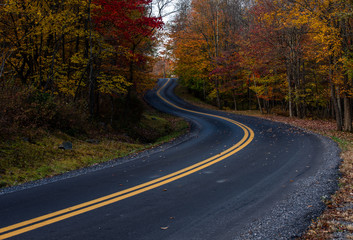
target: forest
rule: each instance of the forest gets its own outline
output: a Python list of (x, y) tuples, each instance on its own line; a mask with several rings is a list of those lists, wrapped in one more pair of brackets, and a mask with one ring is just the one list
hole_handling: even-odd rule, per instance
[[(82, 0), (64, 1), (40, 0), (32, 1), (0, 0), (0, 97), (0, 123), (2, 135), (9, 135), (14, 123), (18, 126), (36, 126), (61, 124), (60, 129), (70, 128), (76, 119), (98, 119), (112, 125), (127, 121), (138, 121), (142, 113), (141, 100), (145, 92), (154, 86), (153, 66), (160, 64), (172, 75), (179, 77), (180, 83), (189, 88), (192, 93), (222, 109), (246, 110), (255, 108), (262, 112), (302, 118), (336, 119), (337, 130), (352, 131), (352, 89), (353, 67), (352, 40), (353, 34), (352, 1), (324, 0), (319, 1), (297, 0), (179, 0), (175, 1), (163, 0), (154, 1), (150, 0)], [(163, 41), (160, 30), (164, 27), (161, 12), (172, 1), (177, 7), (176, 13), (169, 25), (168, 40), (158, 57), (159, 44)]]
[[(157, 77), (174, 77), (195, 96), (224, 110), (249, 110), (267, 114), (260, 117), (284, 117), (283, 122), (330, 137), (337, 142), (342, 150), (339, 183), (340, 188), (330, 201), (324, 195), (321, 200), (327, 205), (327, 211), (319, 218), (313, 221), (305, 239), (332, 239), (330, 233), (352, 232), (352, 198), (353, 138), (352, 134), (353, 76), (353, 0), (126, 0), (0, 0), (0, 189), (66, 173), (70, 171), (133, 155), (147, 149), (155, 148), (184, 134), (191, 128), (185, 120), (153, 110), (144, 100), (145, 92), (155, 87)], [(165, 14), (170, 14), (168, 21), (164, 18)]]
[[(124, 121), (138, 121), (141, 114), (141, 99), (145, 91), (153, 87), (155, 82), (151, 75), (157, 43), (156, 34), (163, 26), (161, 15), (153, 13), (152, 0), (122, 0), (118, 1), (108, 0), (64, 0), (60, 1), (46, 0), (0, 0), (0, 7), (0, 110), (1, 114), (0, 121), (1, 135), (11, 135), (17, 128), (47, 126), (51, 128), (68, 129), (75, 125), (79, 128), (81, 123), (90, 119), (98, 120), (111, 125)], [(158, 6), (159, 14), (163, 7), (163, 0)]]
[(146, 91), (155, 87), (157, 78), (153, 74), (153, 68), (156, 62), (162, 29), (165, 25), (162, 19), (171, 0), (0, 0), (0, 188), (53, 176), (77, 169), (94, 165), (154, 147), (164, 142), (169, 141), (187, 131), (188, 124), (180, 118), (161, 113), (149, 106), (143, 99)]
[(301, 118), (336, 119), (337, 130), (352, 131), (352, 94), (353, 60), (352, 44), (353, 30), (353, 2), (345, 0), (247, 0), (185, 0), (180, 2), (180, 9), (170, 26), (169, 41), (166, 45), (165, 57), (173, 61), (174, 74), (178, 75), (181, 83), (189, 88), (192, 93), (222, 109), (246, 110), (257, 109), (263, 112)]

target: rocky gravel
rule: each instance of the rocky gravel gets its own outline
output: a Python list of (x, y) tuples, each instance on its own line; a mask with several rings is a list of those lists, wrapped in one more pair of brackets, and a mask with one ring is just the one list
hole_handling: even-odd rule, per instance
[(339, 174), (338, 168), (341, 161), (339, 156), (340, 150), (335, 142), (325, 137), (317, 135), (324, 144), (325, 154), (320, 168), (315, 175), (293, 183), (295, 186), (287, 193), (287, 197), (280, 202), (276, 203), (275, 207), (263, 214), (260, 218), (256, 219), (238, 235), (235, 239), (294, 239), (301, 236), (315, 218), (319, 217), (324, 210), (326, 206), (324, 202), (337, 190)]

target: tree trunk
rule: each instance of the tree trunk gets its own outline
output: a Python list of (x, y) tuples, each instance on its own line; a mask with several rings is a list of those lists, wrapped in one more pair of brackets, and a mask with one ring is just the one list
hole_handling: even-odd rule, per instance
[(114, 104), (114, 100), (113, 96), (110, 96), (111, 106), (111, 112), (110, 121), (110, 125), (113, 126), (114, 118), (115, 108)]
[(52, 89), (53, 81), (53, 79), (55, 71), (54, 72), (55, 65), (56, 55), (59, 50), (59, 46), (61, 39), (61, 37), (57, 40), (56, 34), (55, 33), (54, 42), (56, 44), (54, 44), (51, 67), (50, 66), (50, 70), (47, 76), (47, 80), (44, 88), (46, 91), (50, 89)]
[(89, 112), (91, 117), (93, 117), (95, 113), (95, 108), (96, 100), (95, 95), (96, 81), (94, 76), (93, 75), (93, 55), (92, 36), (91, 7), (91, 1), (93, 0), (89, 0), (88, 17), (89, 37)]
[(293, 117), (293, 113), (292, 100), (292, 93), (290, 83), (289, 81), (288, 92), (288, 100), (289, 108), (288, 106), (289, 110), (289, 117), (291, 118)]
[(217, 102), (217, 106), (220, 110), (221, 108), (220, 96), (219, 89), (219, 81), (217, 78), (216, 83), (216, 93), (217, 97), (216, 95), (217, 100), (216, 98)]
[[(2, 61), (0, 69), (0, 79), (2, 76), (3, 72), (5, 68), (5, 64), (8, 58), (10, 58), (13, 52), (13, 51), (8, 50), (6, 53), (3, 53)], [(11, 49), (10, 47), (9, 49)]]
[(236, 99), (235, 95), (236, 97), (235, 93), (235, 89), (233, 87), (232, 92), (234, 106), (234, 110), (237, 111), (237, 106)]
[(333, 60), (331, 56), (330, 60), (329, 71), (329, 79), (331, 90), (331, 96), (334, 109), (336, 120), (337, 129), (338, 131), (342, 131), (342, 116), (339, 110), (338, 101), (337, 102), (336, 91), (335, 86), (333, 82), (333, 73), (332, 64)]
[(203, 79), (203, 100), (206, 100), (206, 94), (205, 83), (205, 79)]
[[(344, 131), (352, 132), (352, 115), (351, 100), (348, 95), (346, 91), (343, 96), (344, 98)], [(342, 41), (342, 48), (344, 52), (344, 56), (349, 54), (349, 47), (350, 43), (349, 38), (350, 34), (348, 34), (347, 29), (348, 26), (349, 28), (349, 24), (347, 27), (347, 22), (345, 18), (342, 18), (340, 22), (341, 26), (341, 35), (343, 36)], [(349, 80), (349, 76), (346, 72), (344, 75), (344, 86), (345, 90), (349, 91), (351, 88), (351, 84)], [(346, 7), (346, 4), (344, 4), (344, 7)]]
[[(343, 113), (341, 99), (339, 89), (338, 87), (335, 87), (337, 102), (338, 110), (341, 117), (341, 121), (343, 121), (342, 119)], [(343, 125), (343, 122), (342, 123)]]
[(346, 93), (344, 96), (344, 131), (352, 132), (352, 119), (351, 108), (351, 104), (350, 97), (349, 99)]
[(292, 98), (292, 90), (291, 83), (292, 85), (291, 75), (292, 77), (291, 70), (289, 61), (287, 58), (287, 65), (286, 63), (287, 67), (286, 65), (287, 71), (287, 75), (288, 91), (288, 101), (289, 117), (291, 118), (293, 117), (293, 113)]
[(301, 117), (300, 107), (298, 101), (299, 100), (298, 98), (298, 94), (297, 85), (295, 85), (295, 90), (296, 98), (295, 96), (296, 101), (295, 102), (296, 115), (298, 118), (302, 118)]
[(335, 87), (331, 82), (331, 95), (334, 108), (335, 112), (336, 121), (337, 129), (338, 131), (342, 131), (342, 120), (339, 109), (337, 100), (335, 92)]
[[(255, 91), (256, 96), (257, 100), (260, 113), (263, 114), (262, 108), (259, 96), (258, 95), (257, 91)], [(253, 77), (255, 89), (257, 88), (256, 82), (254, 74), (253, 73)]]

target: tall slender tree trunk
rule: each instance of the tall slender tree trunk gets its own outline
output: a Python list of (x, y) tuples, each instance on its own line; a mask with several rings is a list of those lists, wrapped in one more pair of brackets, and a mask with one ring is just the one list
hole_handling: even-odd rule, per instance
[(95, 94), (95, 90), (96, 84), (95, 79), (93, 75), (93, 55), (92, 36), (92, 28), (91, 9), (91, 4), (92, 0), (89, 0), (88, 13), (88, 18), (89, 38), (89, 75), (88, 73), (89, 81), (89, 112), (91, 117), (93, 117), (95, 113), (95, 111), (94, 113), (96, 101)]
[(343, 118), (342, 120), (343, 112), (341, 99), (339, 87), (335, 87), (337, 101), (338, 109), (339, 113), (341, 117), (342, 123), (343, 125)]
[(203, 100), (206, 100), (206, 93), (205, 84), (205, 80), (203, 77), (203, 83), (202, 81), (203, 89)]
[(112, 126), (113, 126), (114, 118), (115, 108), (114, 104), (114, 100), (113, 96), (110, 96), (111, 108), (110, 124)]
[(220, 80), (216, 79), (216, 94), (217, 106), (220, 110), (221, 108), (220, 96), (219, 87), (219, 81)]
[[(216, 4), (216, 18), (215, 33), (215, 57), (217, 61), (219, 53), (219, 18), (218, 13), (219, 9), (218, 2)], [(219, 80), (217, 77), (216, 82), (216, 86), (217, 102), (217, 106), (220, 110), (221, 108), (220, 96), (219, 87)]]
[(40, 38), (39, 55), (40, 56), (39, 59), (39, 74), (40, 86), (43, 86), (44, 84), (42, 68), (43, 64), (42, 66), (43, 52), (43, 32), (41, 32)]
[(351, 103), (350, 98), (348, 98), (347, 94), (344, 94), (344, 131), (352, 132), (352, 120)]
[[(13, 51), (8, 50), (6, 53), (3, 53), (2, 62), (0, 68), (0, 78), (1, 78), (5, 68), (5, 64), (8, 58), (10, 58), (13, 52)], [(9, 49), (11, 49), (10, 47)]]
[[(263, 112), (260, 99), (256, 90), (255, 92), (257, 100), (260, 113), (263, 114)], [(253, 77), (255, 89), (257, 88), (256, 79), (255, 81), (255, 76), (253, 73)]]
[(234, 106), (234, 110), (237, 111), (237, 106), (236, 99), (235, 90), (233, 87), (232, 92), (232, 94)]
[(44, 89), (47, 90), (52, 89), (54, 73), (55, 73), (55, 69), (56, 55), (59, 50), (59, 45), (61, 40), (61, 36), (58, 40), (55, 33), (54, 41), (55, 45), (54, 43), (53, 50), (52, 61), (51, 65), (50, 70), (47, 76), (47, 80)]
[[(344, 100), (344, 121), (343, 119), (344, 125), (344, 131), (352, 132), (352, 112), (351, 99), (348, 95), (346, 91), (343, 96)], [(349, 38), (350, 34), (348, 34), (347, 25), (347, 20), (343, 17), (340, 22), (341, 26), (341, 35), (343, 36), (342, 41), (342, 48), (344, 52), (344, 54), (349, 54), (349, 47), (350, 43)], [(348, 73), (344, 74), (344, 84), (345, 90), (350, 90), (351, 86), (351, 81), (350, 83), (349, 78)], [(346, 7), (345, 1), (344, 3), (344, 7)]]
[(338, 104), (336, 95), (336, 91), (335, 86), (333, 82), (333, 76), (332, 61), (333, 61), (331, 56), (330, 60), (329, 73), (329, 78), (331, 90), (331, 96), (334, 109), (336, 121), (337, 130), (340, 131), (342, 131), (342, 117), (340, 113)]
[(331, 85), (331, 94), (334, 110), (335, 111), (336, 123), (337, 129), (338, 131), (342, 131), (342, 120), (338, 106), (338, 104), (335, 92), (335, 87), (332, 82)]
[(291, 82), (290, 77), (287, 73), (288, 89), (288, 99), (289, 117), (291, 118), (293, 117), (293, 113), (292, 100), (292, 95)]
[(300, 94), (298, 90), (298, 86), (296, 82), (295, 81), (294, 90), (294, 103), (291, 104), (294, 104), (295, 114), (296, 117), (300, 118), (302, 117), (301, 114)]

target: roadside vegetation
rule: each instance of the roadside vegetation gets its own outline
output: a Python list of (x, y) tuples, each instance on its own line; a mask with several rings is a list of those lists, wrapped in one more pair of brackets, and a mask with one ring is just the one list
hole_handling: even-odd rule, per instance
[[(142, 114), (141, 118), (137, 123), (129, 124), (125, 123), (118, 129), (115, 128), (102, 122), (91, 122), (81, 121), (77, 118), (61, 119), (61, 121), (72, 121), (69, 128), (31, 127), (21, 128), (15, 124), (7, 127), (6, 131), (9, 135), (1, 137), (0, 146), (0, 187), (5, 187), (12, 186), (31, 181), (53, 176), (81, 168), (118, 158), (150, 148), (171, 140), (186, 132), (189, 124), (180, 118), (161, 113), (153, 109), (148, 106), (144, 105), (145, 109)], [(72, 149), (59, 149), (63, 142), (70, 142), (72, 145)], [(60, 122), (55, 123), (60, 126)]]
[[(178, 136), (187, 129), (187, 125), (183, 120), (163, 114), (149, 108), (142, 99), (146, 91), (154, 87), (156, 78), (152, 71), (158, 44), (157, 37), (164, 24), (161, 15), (167, 4), (160, 0), (103, 1), (99, 0), (49, 1), (35, 0), (0, 0), (0, 187), (5, 187), (55, 175), (140, 151)], [(58, 149), (63, 143), (72, 149)]]
[[(338, 144), (342, 151), (341, 154), (342, 162), (340, 168), (341, 176), (338, 183), (339, 189), (329, 198), (322, 199), (326, 203), (326, 208), (322, 215), (316, 219), (313, 219), (312, 223), (307, 231), (300, 239), (310, 239), (314, 240), (321, 239), (353, 239), (353, 133), (338, 131), (336, 129), (336, 124), (334, 120), (322, 120), (306, 118), (307, 119), (291, 118), (286, 116), (275, 114), (262, 114), (257, 110), (244, 110), (240, 111), (228, 110), (227, 111), (232, 113), (252, 116), (285, 123), (298, 127), (329, 137)], [(178, 85), (175, 91), (178, 96), (195, 105), (205, 108), (218, 109), (213, 105), (207, 104), (198, 98), (190, 94), (190, 91), (185, 87)]]

